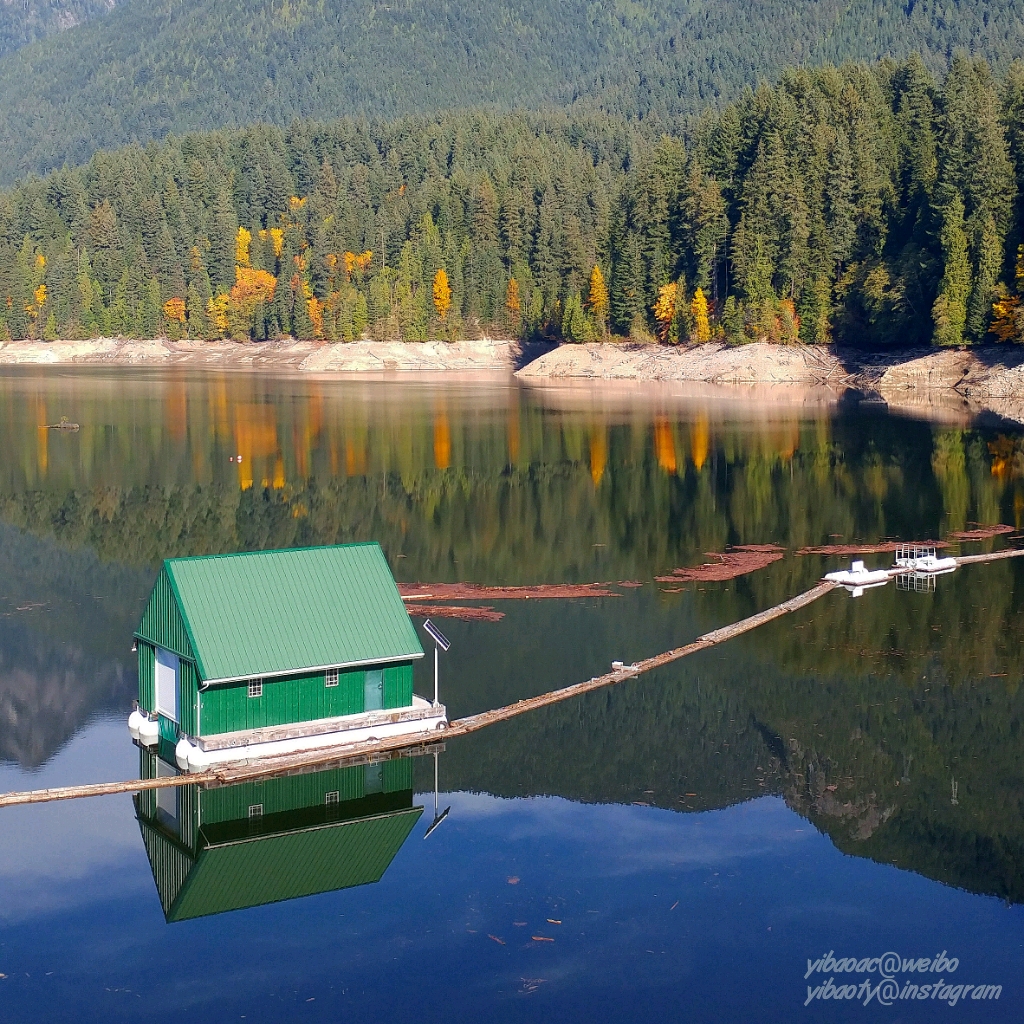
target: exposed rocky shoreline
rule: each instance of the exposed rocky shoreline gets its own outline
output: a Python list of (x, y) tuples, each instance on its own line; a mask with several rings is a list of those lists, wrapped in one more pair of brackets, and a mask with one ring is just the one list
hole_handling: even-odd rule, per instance
[(575, 381), (684, 382), (736, 395), (746, 389), (759, 400), (791, 400), (802, 390), (835, 400), (853, 390), (862, 401), (881, 402), (920, 415), (968, 418), (986, 411), (1024, 424), (1024, 350), (1013, 346), (992, 346), (969, 350), (921, 350), (892, 353), (867, 353), (820, 346), (789, 346), (758, 343), (735, 347), (714, 343), (690, 347), (611, 343), (528, 347), (508, 340), (412, 343), (366, 341), (344, 344), (292, 341), (257, 343), (98, 339), (78, 341), (0, 343), (0, 365), (194, 366), (336, 375), (405, 372), (513, 372), (525, 383), (537, 386)]
[(518, 342), (485, 339), (476, 341), (411, 343), (362, 341), (344, 344), (289, 340), (258, 343), (113, 339), (44, 342), (22, 341), (0, 344), (0, 365), (56, 365), (165, 366), (187, 364), (207, 368), (280, 370), (330, 374), (447, 371), (513, 370), (529, 356)]
[(654, 345), (564, 345), (540, 356), (518, 371), (517, 377), (532, 384), (574, 380), (677, 382), (713, 387), (733, 393), (747, 387), (762, 401), (770, 401), (773, 394), (792, 399), (798, 391), (820, 401), (823, 393), (839, 397), (852, 391), (860, 401), (881, 403), (923, 416), (966, 420), (986, 411), (1024, 424), (1024, 350), (1013, 346), (992, 346), (970, 350), (915, 350), (898, 352), (868, 353), (821, 346), (788, 346), (760, 343), (734, 347), (713, 343), (685, 348), (671, 348)]

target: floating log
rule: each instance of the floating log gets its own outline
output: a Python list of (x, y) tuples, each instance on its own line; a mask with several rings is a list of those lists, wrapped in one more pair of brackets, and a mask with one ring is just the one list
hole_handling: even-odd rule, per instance
[(798, 556), (811, 555), (833, 555), (848, 556), (868, 554), (894, 553), (898, 547), (907, 546), (930, 547), (938, 549), (948, 547), (948, 542), (943, 541), (925, 540), (927, 541), (899, 542), (894, 541), (874, 544), (821, 545), (802, 547), (795, 552)]
[[(289, 773), (301, 769), (341, 763), (366, 763), (387, 758), (397, 753), (414, 754), (437, 743), (468, 734), (532, 711), (628, 680), (724, 642), (808, 605), (839, 586), (823, 580), (804, 593), (763, 611), (700, 636), (690, 643), (629, 665), (617, 666), (610, 672), (576, 684), (451, 722), (447, 728), (411, 741), (409, 736), (398, 736), (341, 747), (324, 748), (253, 761), (217, 766), (205, 771), (149, 780), (133, 780), (0, 794), (0, 807), (135, 792), (197, 784), (228, 784)], [(958, 565), (989, 562), (1024, 556), (1024, 549), (1010, 549), (994, 553), (963, 556), (956, 559)]]
[(608, 584), (599, 583), (520, 586), (492, 586), (470, 583), (398, 584), (399, 592), (405, 601), (499, 600), (554, 599), (612, 597), (622, 596), (608, 589)]
[(496, 610), (491, 606), (431, 605), (412, 603), (408, 610), (410, 616), (422, 618), (447, 618), (465, 621), (477, 621), (496, 622), (504, 618), (504, 613)]
[(998, 524), (985, 526), (980, 525), (973, 529), (952, 532), (947, 536), (952, 540), (964, 542), (986, 540), (999, 536), (1016, 532), (1016, 528), (1005, 524)]
[(730, 547), (725, 553), (705, 552), (707, 556), (718, 560), (695, 567), (677, 568), (670, 575), (656, 576), (655, 581), (659, 583), (702, 582), (721, 582), (728, 581), (764, 568), (784, 557), (784, 549), (775, 545), (741, 545)]
[(59, 423), (51, 424), (46, 424), (40, 429), (50, 429), (75, 432), (80, 430), (80, 424), (73, 422), (69, 422), (67, 417), (62, 417)]

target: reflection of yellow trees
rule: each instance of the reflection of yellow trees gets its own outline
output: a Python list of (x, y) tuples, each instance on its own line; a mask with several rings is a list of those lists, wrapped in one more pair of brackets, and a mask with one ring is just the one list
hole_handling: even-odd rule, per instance
[(691, 459), (698, 472), (702, 470), (708, 456), (710, 439), (709, 420), (706, 413), (701, 412), (697, 416), (691, 428)]
[(255, 460), (265, 460), (269, 456), (276, 456), (279, 449), (275, 406), (250, 402), (234, 405), (234, 429), (233, 436), (237, 457), (241, 457), (238, 466), (238, 477), (241, 488), (245, 491), (253, 485), (256, 469)]
[(187, 408), (188, 402), (185, 382), (179, 379), (170, 383), (167, 389), (165, 401), (165, 420), (170, 437), (176, 441), (184, 440), (187, 434), (188, 424), (188, 415)]
[(363, 444), (358, 444), (351, 438), (345, 441), (345, 461), (346, 477), (366, 476), (368, 462), (366, 449)]
[(509, 410), (507, 430), (508, 462), (512, 465), (518, 464), (520, 453), (520, 421), (518, 407), (514, 407)]
[(46, 479), (49, 463), (49, 431), (46, 426), (47, 422), (47, 410), (45, 401), (38, 399), (35, 403), (35, 416), (37, 427), (37, 446), (36, 460), (39, 479)]
[[(238, 374), (133, 385), (96, 379), (0, 379), (0, 444), (15, 455), (0, 464), (0, 496), (4, 502), (35, 494), (41, 524), (71, 522), (75, 516), (60, 504), (71, 494), (85, 524), (90, 501), (102, 502), (113, 535), (124, 528), (126, 550), (143, 550), (142, 531), (151, 530), (153, 551), (227, 549), (242, 544), (318, 543), (367, 536), (428, 552), (448, 551), (463, 565), (478, 564), (483, 575), (515, 548), (526, 560), (507, 569), (511, 576), (559, 577), (567, 563), (586, 573), (595, 539), (607, 544), (608, 572), (619, 544), (623, 573), (661, 572), (730, 543), (826, 544), (834, 533), (850, 540), (936, 531), (939, 536), (970, 521), (1024, 521), (1024, 477), (1016, 474), (1024, 443), (1013, 437), (992, 441), (977, 434), (913, 427), (905, 446), (891, 444), (885, 427), (865, 425), (873, 440), (827, 419), (735, 422), (706, 410), (676, 417), (635, 405), (625, 415), (588, 408), (553, 411), (518, 393), (500, 391), (464, 406), (434, 392), (395, 394), (376, 385), (327, 386), (314, 381), (277, 383)], [(147, 502), (178, 501), (191, 510), (174, 529), (161, 527), (159, 508), (152, 527), (125, 525), (143, 511), (129, 498), (156, 488)], [(239, 503), (252, 502), (270, 518), (252, 538), (235, 533)], [(49, 435), (35, 427), (68, 412), (83, 428), (75, 436)], [(659, 538), (638, 554), (636, 537)], [(280, 532), (276, 515), (294, 526), (295, 533)]]
[(595, 427), (591, 429), (590, 440), (590, 470), (591, 478), (595, 487), (599, 485), (604, 475), (608, 455), (606, 430), (602, 427)]
[(433, 429), (433, 450), (435, 467), (441, 470), (448, 469), (451, 463), (451, 434), (449, 420), (446, 412), (442, 411), (435, 415)]
[(657, 462), (660, 468), (671, 475), (677, 471), (677, 461), (675, 445), (672, 428), (667, 419), (659, 417), (655, 419), (654, 430), (654, 443)]

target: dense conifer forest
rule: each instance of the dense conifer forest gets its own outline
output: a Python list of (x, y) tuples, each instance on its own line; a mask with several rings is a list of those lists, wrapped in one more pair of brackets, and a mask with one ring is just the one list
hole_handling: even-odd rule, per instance
[(787, 71), (773, 88), (765, 86), (701, 117), (684, 137), (654, 132), (606, 114), (465, 111), (377, 122), (355, 119), (216, 131), (98, 153), (84, 166), (26, 180), (0, 197), (0, 337), (53, 339), (104, 335), (218, 338), (428, 339), (499, 334), (584, 341), (618, 334), (673, 343), (690, 340), (843, 342), (863, 345), (959, 344), (1024, 338), (1024, 264), (1017, 184), (1024, 171), (1024, 65), (996, 77), (986, 62), (960, 53), (943, 79), (934, 79), (921, 59)]
[(971, 3), (877, 0), (540, 0), (441, 0), (427, 5), (415, 0), (263, 0), (127, 0), (113, 8), (112, 0), (18, 0), (0, 7), (0, 83), (0, 183), (83, 161), (96, 150), (180, 133), (265, 122), (286, 126), (296, 119), (331, 120), (340, 116), (394, 117), (479, 105), (500, 109), (567, 105), (633, 119), (684, 117), (737, 97), (744, 86), (775, 80), (787, 65), (895, 58), (919, 51), (933, 73), (942, 73), (957, 46), (988, 59), (1000, 72), (1023, 51), (1024, 11), (1020, 0), (975, 0)]

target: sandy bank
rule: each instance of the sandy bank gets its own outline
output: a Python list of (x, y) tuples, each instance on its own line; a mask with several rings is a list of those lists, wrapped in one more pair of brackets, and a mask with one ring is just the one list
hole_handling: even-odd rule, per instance
[(616, 380), (681, 381), (720, 384), (762, 384), (781, 383), (826, 384), (837, 361), (828, 349), (814, 346), (784, 346), (757, 344), (735, 347), (713, 344), (690, 347), (595, 343), (576, 345), (563, 345), (543, 355), (517, 372), (522, 379), (559, 378), (595, 378)]
[(345, 344), (287, 341), (246, 344), (227, 341), (212, 342), (155, 340), (95, 339), (91, 340), (43, 342), (20, 341), (0, 345), (0, 365), (57, 365), (61, 364), (130, 365), (165, 365), (186, 364), (208, 368), (261, 369), (337, 374), (350, 373), (385, 373), (395, 371), (448, 371), (513, 370), (523, 359), (523, 348), (515, 342), (486, 340), (449, 343), (356, 342)]
[(837, 350), (829, 347), (756, 344), (734, 347), (714, 343), (690, 347), (625, 344), (566, 344), (554, 348), (497, 340), (411, 343), (366, 341), (334, 344), (294, 341), (255, 343), (106, 339), (77, 341), (0, 343), (0, 365), (193, 366), (197, 367), (336, 375), (385, 375), (395, 372), (513, 373), (530, 386), (565, 392), (562, 401), (580, 400), (579, 388), (599, 388), (607, 401), (609, 382), (615, 382), (634, 399), (636, 390), (655, 381), (697, 392), (710, 400), (784, 404), (827, 405), (855, 391), (854, 400), (886, 404), (910, 415), (964, 424), (985, 411), (1024, 424), (1024, 349), (1014, 346), (993, 346), (971, 350), (916, 351), (878, 354)]
[(609, 344), (564, 345), (533, 360), (516, 374), (524, 382), (549, 387), (549, 383), (588, 380), (685, 382), (689, 384), (753, 387), (763, 400), (765, 391), (818, 390), (825, 388), (838, 396), (852, 389), (861, 392), (862, 401), (881, 402), (905, 412), (933, 418), (966, 422), (985, 410), (1024, 424), (1024, 350), (1009, 346), (988, 347), (975, 350), (916, 351), (878, 354), (844, 351), (822, 346), (783, 346), (759, 343), (735, 347), (712, 343), (693, 347), (671, 348), (653, 345)]

